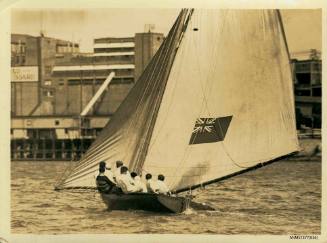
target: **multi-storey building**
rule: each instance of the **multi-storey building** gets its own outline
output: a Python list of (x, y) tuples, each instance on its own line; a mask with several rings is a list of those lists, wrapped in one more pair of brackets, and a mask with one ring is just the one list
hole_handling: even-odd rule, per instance
[[(94, 53), (90, 56), (76, 56), (66, 62), (59, 63), (53, 69), (53, 77), (58, 91), (55, 96), (55, 114), (60, 115), (79, 115), (101, 85), (111, 72), (115, 72), (115, 75), (108, 88), (108, 92), (104, 92), (87, 115), (102, 115), (109, 116), (113, 114), (133, 86), (137, 79), (159, 47), (163, 40), (163, 35), (155, 33), (138, 33), (136, 37), (112, 38), (99, 38), (94, 40)], [(152, 39), (147, 37), (152, 35)], [(135, 76), (138, 71), (138, 77)]]
[(312, 50), (294, 53), (292, 55), (293, 59), (292, 60), (295, 98), (296, 104), (297, 126), (300, 130), (301, 127), (317, 128), (321, 128), (321, 99), (322, 95), (321, 70), (321, 61), (320, 57), (321, 53), (314, 49)]
[(12, 116), (48, 115), (53, 115), (53, 103), (54, 89), (52, 81), (52, 70), (56, 62), (58, 57), (70, 56), (79, 51), (79, 45), (68, 41), (60, 40), (43, 36), (36, 37), (27, 35), (13, 34), (11, 38), (11, 63), (12, 67), (11, 98), (11, 110)]
[[(113, 114), (136, 82), (135, 70), (141, 73), (163, 41), (163, 35), (155, 33), (138, 33), (136, 37), (116, 38), (100, 38), (94, 40), (94, 53), (79, 53), (76, 49), (68, 49), (74, 44), (65, 44), (59, 43), (55, 45), (46, 46), (47, 42), (41, 45), (36, 46), (30, 55), (34, 55), (34, 68), (38, 70), (38, 77), (33, 80), (33, 92), (27, 90), (25, 86), (18, 90), (12, 81), (12, 110), (17, 111), (16, 99), (24, 107), (24, 102), (19, 95), (23, 93), (25, 102), (33, 102), (29, 109), (23, 113), (12, 112), (12, 158), (19, 159), (68, 159), (77, 158), (85, 151)], [(86, 116), (81, 116), (81, 113), (111, 72), (115, 72), (114, 78), (89, 111)], [(46, 55), (47, 60), (39, 63), (38, 59), (39, 53)], [(52, 42), (56, 40), (44, 37), (30, 37), (34, 39), (43, 38)], [(45, 47), (48, 50), (40, 50)]]

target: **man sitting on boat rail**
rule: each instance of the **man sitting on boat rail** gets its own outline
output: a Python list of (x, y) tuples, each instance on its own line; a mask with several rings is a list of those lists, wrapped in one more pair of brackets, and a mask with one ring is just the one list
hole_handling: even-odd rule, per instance
[(133, 180), (128, 172), (128, 168), (126, 166), (122, 166), (120, 171), (120, 175), (118, 178), (117, 185), (121, 188), (124, 193), (139, 192), (143, 190), (139, 188), (135, 185), (134, 180)]
[(121, 161), (116, 161), (116, 167), (117, 168), (113, 169), (113, 178), (116, 183), (117, 183), (119, 178), (121, 174), (121, 167), (123, 166), (123, 162)]
[(114, 183), (115, 183), (114, 176), (113, 172), (112, 172), (111, 168), (106, 167), (106, 163), (105, 161), (101, 161), (99, 164), (99, 170), (101, 167), (105, 168), (104, 176), (105, 174), (111, 182)]
[(99, 170), (99, 174), (96, 178), (96, 182), (98, 191), (101, 193), (110, 193), (115, 185), (104, 173), (105, 173), (106, 167), (102, 165), (101, 164)]
[(147, 191), (150, 193), (158, 193), (158, 186), (156, 182), (152, 180), (152, 175), (149, 173), (147, 173), (145, 179), (146, 177), (146, 183)]
[(147, 188), (145, 184), (142, 182), (140, 176), (136, 174), (138, 173), (134, 172), (133, 172), (132, 171), (131, 176), (133, 179), (136, 187), (141, 190), (141, 192), (145, 193), (147, 192)]
[(156, 181), (152, 180), (152, 175), (148, 173), (147, 175), (146, 173), (146, 181), (147, 179), (146, 185), (148, 192), (151, 193), (164, 194), (171, 195), (171, 193), (168, 188), (164, 182), (165, 176), (161, 174), (158, 175), (158, 180)]
[(163, 176), (165, 175), (159, 174), (158, 177), (157, 184), (158, 190), (156, 191), (160, 194), (166, 194), (170, 195), (170, 192), (168, 188), (164, 182), (165, 177)]

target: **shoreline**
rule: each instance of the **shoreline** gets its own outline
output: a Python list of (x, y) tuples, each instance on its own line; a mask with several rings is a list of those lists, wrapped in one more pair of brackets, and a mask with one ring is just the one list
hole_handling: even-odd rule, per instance
[[(290, 157), (285, 159), (285, 160), (290, 161), (305, 161), (309, 162), (314, 161), (321, 161), (322, 159), (321, 155), (322, 151), (321, 138), (299, 138), (299, 145), (301, 149), (299, 152)], [(11, 159), (11, 162), (27, 162), (25, 161), (43, 162), (47, 161), (48, 162), (76, 162), (78, 161), (60, 160), (19, 160)]]

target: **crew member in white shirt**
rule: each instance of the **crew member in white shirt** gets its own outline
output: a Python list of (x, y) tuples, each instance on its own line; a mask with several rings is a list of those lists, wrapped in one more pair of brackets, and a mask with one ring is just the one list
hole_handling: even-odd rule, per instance
[(121, 188), (124, 193), (139, 192), (142, 190), (136, 187), (134, 181), (131, 177), (127, 172), (128, 172), (128, 168), (124, 166), (121, 167), (120, 175), (118, 178), (118, 186)]
[(158, 193), (161, 194), (168, 194), (169, 196), (170, 192), (168, 188), (164, 182), (165, 178), (164, 175), (160, 174), (159, 173), (157, 183), (158, 189)]
[(145, 179), (146, 177), (146, 183), (147, 191), (150, 193), (158, 193), (158, 187), (157, 182), (152, 180), (152, 175), (149, 173), (147, 173)]
[(140, 176), (138, 176), (136, 172), (132, 172), (131, 175), (131, 176), (134, 181), (136, 187), (140, 190), (141, 190), (141, 192), (145, 193), (147, 192), (147, 188), (145, 184), (145, 183), (142, 182)]
[(112, 173), (113, 171), (113, 178), (116, 183), (117, 183), (121, 174), (121, 167), (123, 166), (123, 162), (121, 161), (116, 161), (116, 167), (117, 168), (113, 169)]

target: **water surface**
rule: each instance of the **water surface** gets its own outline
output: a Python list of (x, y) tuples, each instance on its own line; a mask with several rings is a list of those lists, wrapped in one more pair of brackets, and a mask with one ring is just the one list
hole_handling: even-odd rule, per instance
[(197, 190), (192, 193), (196, 195), (196, 201), (208, 203), (218, 210), (214, 212), (196, 211), (190, 210), (182, 214), (162, 214), (139, 211), (107, 211), (104, 203), (96, 192), (82, 192), (54, 191), (53, 187), (58, 177), (68, 167), (68, 162), (12, 162), (11, 171), (11, 223), (12, 233), (56, 234), (73, 233), (85, 233), (89, 234), (106, 233), (152, 233), (207, 234), (301, 234), (320, 234), (321, 208), (321, 162), (311, 162), (281, 161), (257, 170), (208, 186), (203, 190)]

